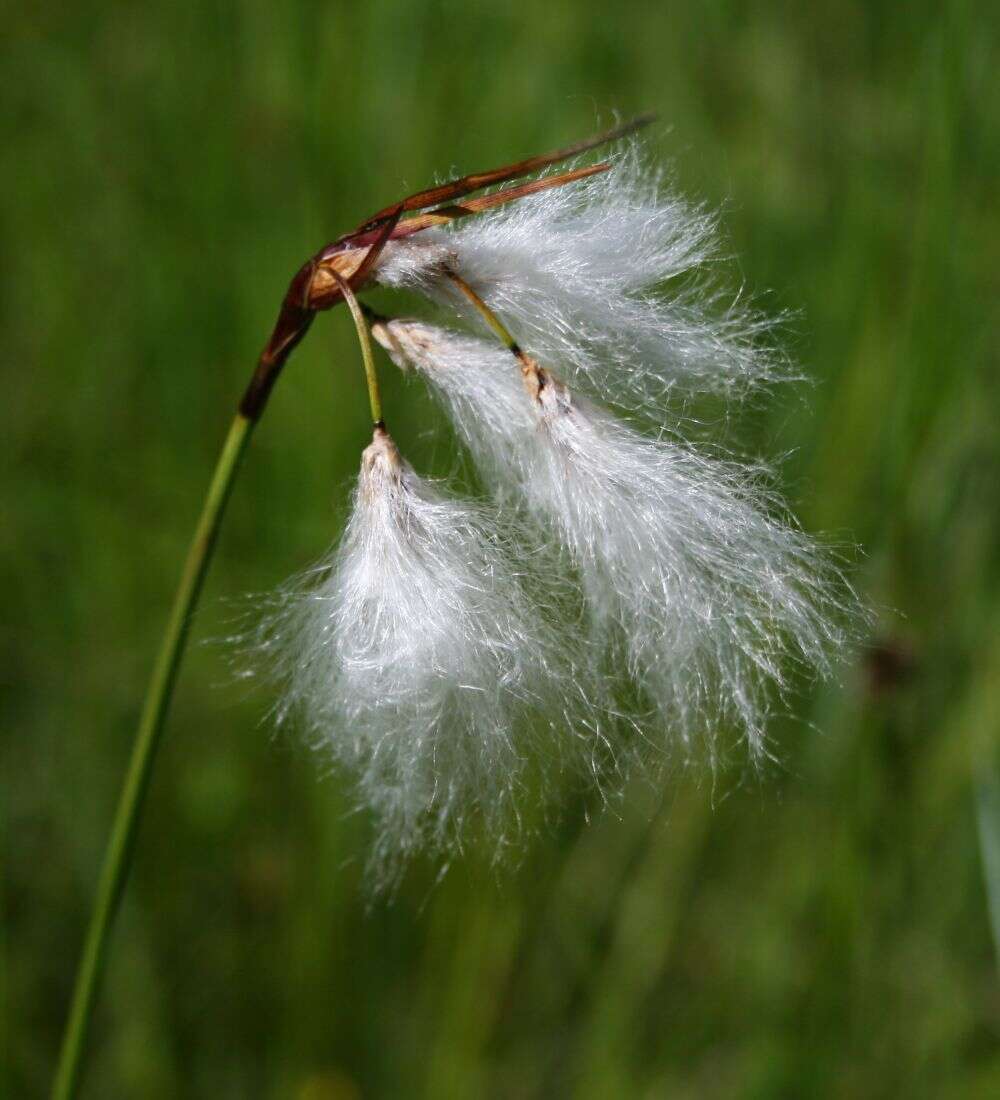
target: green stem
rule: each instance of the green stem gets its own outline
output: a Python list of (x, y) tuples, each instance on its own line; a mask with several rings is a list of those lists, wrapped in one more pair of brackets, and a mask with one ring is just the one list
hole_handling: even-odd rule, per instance
[(183, 570), (157, 660), (150, 681), (127, 772), (107, 847), (76, 981), (52, 1093), (53, 1100), (71, 1100), (79, 1085), (83, 1049), (112, 926), (118, 909), (133, 850), (137, 825), (191, 622), (192, 613), (198, 599), (214, 547), (224, 509), (255, 421), (238, 413), (230, 429), (216, 466)]
[(376, 427), (384, 426), (380, 391), (369, 331), (364, 309), (358, 300), (348, 282), (335, 273), (346, 303), (351, 313), (356, 329), (361, 350), (369, 398), (372, 420)]
[(517, 341), (497, 315), (474, 289), (456, 272), (450, 268), (446, 268), (444, 272), (446, 276), (467, 299), (481, 316), (489, 327), (500, 340), (519, 360), (523, 360), (524, 354)]

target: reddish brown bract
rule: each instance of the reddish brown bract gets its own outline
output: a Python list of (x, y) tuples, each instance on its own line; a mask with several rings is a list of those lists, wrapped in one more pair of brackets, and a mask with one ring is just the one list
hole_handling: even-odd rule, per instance
[[(646, 115), (565, 148), (501, 167), (472, 174), (415, 193), (377, 212), (353, 231), (320, 249), (294, 276), (285, 295), (275, 326), (239, 407), (242, 414), (251, 419), (259, 417), (284, 363), (308, 330), (316, 312), (331, 308), (344, 299), (339, 280), (345, 280), (353, 291), (363, 287), (388, 241), (485, 210), (607, 170), (611, 166), (605, 162), (572, 170), (508, 188), (460, 204), (452, 201), (487, 186), (512, 181), (627, 135), (648, 124), (654, 116)], [(432, 207), (427, 213), (401, 221), (403, 213)]]

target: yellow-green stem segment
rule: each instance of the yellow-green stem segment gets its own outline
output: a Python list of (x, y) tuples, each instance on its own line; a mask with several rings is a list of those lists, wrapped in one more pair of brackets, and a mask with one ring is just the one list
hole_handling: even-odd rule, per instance
[(517, 341), (496, 314), (467, 282), (450, 267), (444, 273), (480, 314), (486, 323), (511, 352), (519, 359), (523, 359), (523, 353)]
[(357, 331), (365, 372), (373, 423), (378, 427), (384, 426), (380, 392), (368, 325), (363, 309), (348, 282), (335, 274), (347, 305), (350, 311)]
[(204, 582), (226, 503), (255, 422), (239, 413), (230, 428), (211, 481), (178, 587), (148, 689), (104, 859), (90, 921), (76, 979), (52, 1093), (53, 1100), (71, 1100), (79, 1086), (84, 1045), (103, 966), (109, 935), (118, 909), (133, 850), (139, 817), (187, 638), (192, 614)]

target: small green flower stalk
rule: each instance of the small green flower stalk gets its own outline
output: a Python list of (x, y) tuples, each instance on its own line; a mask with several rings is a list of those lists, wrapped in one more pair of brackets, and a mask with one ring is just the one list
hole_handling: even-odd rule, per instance
[[(286, 361), (320, 311), (346, 301), (358, 328), (373, 419), (344, 535), (319, 564), (281, 589), (250, 636), (250, 650), (281, 688), (275, 712), (335, 764), (375, 823), (369, 874), (375, 890), (393, 886), (412, 854), (426, 850), (447, 862), (477, 831), (501, 852), (515, 842), (527, 792), (526, 769), (543, 778), (569, 768), (604, 791), (669, 760), (718, 760), (737, 738), (754, 763), (768, 756), (768, 714), (788, 689), (790, 668), (826, 675), (866, 615), (835, 563), (796, 526), (771, 490), (766, 469), (708, 453), (683, 434), (685, 400), (702, 392), (737, 400), (792, 372), (762, 338), (770, 322), (740, 302), (725, 300), (714, 279), (717, 251), (714, 218), (671, 193), (633, 136), (612, 160), (545, 174), (544, 170), (606, 142), (628, 138), (648, 121), (641, 119), (564, 150), (431, 188), (388, 207), (314, 256), (296, 273), (227, 440), (197, 528), (148, 694), (97, 893), (53, 1096), (73, 1096), (107, 941), (129, 865), (137, 823), (189, 626), (227, 499), (249, 436)], [(489, 492), (487, 500), (467, 500), (416, 473), (401, 453), (384, 420), (369, 331), (397, 365), (422, 377), (449, 413)], [(374, 315), (355, 296), (372, 285), (413, 289), (453, 316), (449, 325)], [(468, 194), (493, 184), (501, 187), (476, 199)]]

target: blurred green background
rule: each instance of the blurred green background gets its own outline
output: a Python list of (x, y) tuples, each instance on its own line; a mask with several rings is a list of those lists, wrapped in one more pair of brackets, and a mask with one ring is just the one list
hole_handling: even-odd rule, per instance
[[(290, 274), (311, 251), (376, 208), (450, 170), (479, 169), (583, 136), (618, 112), (660, 111), (650, 142), (686, 192), (725, 206), (736, 279), (772, 292), (766, 306), (800, 312), (789, 345), (817, 383), (789, 390), (741, 428), (749, 446), (788, 454), (781, 481), (807, 528), (862, 545), (858, 584), (881, 611), (871, 649), (775, 729), (783, 766), (765, 781), (675, 775), (659, 793), (637, 790), (587, 827), (579, 800), (508, 869), (494, 875), (473, 854), (436, 885), (433, 866), (415, 866), (393, 904), (367, 904), (361, 885), (367, 824), (348, 810), (344, 784), (262, 722), (270, 697), (234, 684), (220, 636), (241, 593), (266, 590), (316, 558), (336, 534), (367, 427), (366, 402), (351, 323), (343, 310), (321, 318), (276, 391), (237, 486), (159, 759), (92, 1038), (86, 1097), (724, 1097), (1000, 1096), (1000, 991), (988, 900), (1000, 925), (1000, 491), (998, 347), (1000, 124), (996, 7), (975, 2), (569, 3), (275, 3), (148, 5), (84, 1), (5, 10), (2, 173), (5, 486), (2, 763), (4, 1096), (36, 1096), (47, 1090), (84, 925), (146, 678), (209, 469)], [(446, 425), (419, 388), (386, 371), (385, 400), (396, 438), (420, 470), (447, 473), (454, 457)]]

